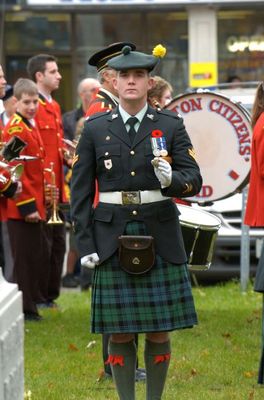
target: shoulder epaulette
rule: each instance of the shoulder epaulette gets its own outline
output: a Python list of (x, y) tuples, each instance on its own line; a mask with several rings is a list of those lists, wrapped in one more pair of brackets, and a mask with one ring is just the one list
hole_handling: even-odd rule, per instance
[(104, 116), (108, 114), (110, 114), (108, 113), (112, 110), (107, 110), (103, 112), (98, 112), (90, 116), (87, 116), (86, 121), (91, 121)]
[(182, 116), (178, 113), (170, 110), (162, 109), (156, 109), (157, 113), (166, 115), (176, 119), (182, 119)]
[(14, 125), (20, 123), (22, 119), (18, 114), (14, 114), (14, 115), (11, 120), (10, 123), (10, 125)]

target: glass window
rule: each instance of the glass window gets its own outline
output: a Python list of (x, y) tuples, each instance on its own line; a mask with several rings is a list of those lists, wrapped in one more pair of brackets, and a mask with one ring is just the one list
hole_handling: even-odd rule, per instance
[(139, 51), (144, 51), (151, 53), (155, 45), (162, 43), (167, 49), (167, 55), (162, 61), (156, 72), (171, 83), (175, 90), (175, 95), (185, 89), (188, 84), (188, 64), (187, 59), (188, 55), (187, 14), (179, 12), (171, 13), (128, 13), (76, 15), (77, 65), (77, 82), (86, 76), (96, 76), (95, 68), (88, 65), (87, 61), (92, 54), (111, 43), (126, 40), (130, 41), (136, 44)]
[(142, 48), (142, 42), (141, 17), (140, 13), (122, 14), (116, 13), (114, 14), (94, 14), (76, 15), (76, 38), (77, 44), (76, 48), (77, 56), (77, 73), (78, 81), (87, 76), (96, 77), (97, 73), (95, 68), (86, 64), (92, 54), (112, 43), (119, 42), (125, 40), (137, 44), (138, 48)]
[(47, 52), (52, 50), (61, 51), (70, 50), (70, 14), (41, 14), (26, 12), (21, 12), (19, 13), (9, 13), (6, 15), (5, 28), (5, 34), (6, 52), (24, 51), (32, 51), (36, 50), (38, 52), (45, 51)]
[(188, 86), (188, 18), (185, 12), (160, 13), (148, 13), (146, 21), (145, 28), (148, 33), (148, 51), (150, 54), (155, 46), (160, 43), (167, 48), (167, 54), (162, 60), (157, 70), (157, 74), (168, 80), (174, 89), (174, 96), (186, 90)]
[(230, 76), (238, 76), (244, 81), (258, 81), (263, 79), (264, 45), (264, 9), (247, 9), (245, 10), (223, 10), (218, 12), (218, 52), (219, 82), (226, 82)]

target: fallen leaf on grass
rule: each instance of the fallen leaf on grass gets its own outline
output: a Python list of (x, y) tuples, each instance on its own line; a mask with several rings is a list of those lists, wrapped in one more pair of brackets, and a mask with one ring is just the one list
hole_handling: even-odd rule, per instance
[(105, 373), (103, 369), (102, 368), (99, 372), (98, 377), (96, 381), (99, 382), (104, 379)]
[(226, 338), (230, 338), (231, 336), (232, 335), (228, 332), (224, 332), (226, 333), (222, 333), (222, 337)]
[(205, 350), (201, 351), (200, 355), (201, 353), (201, 356), (208, 356), (210, 353), (208, 349), (203, 349)]
[(91, 341), (87, 344), (86, 348), (90, 348), (94, 346), (95, 346), (96, 342), (94, 339), (93, 341)]
[(191, 371), (191, 375), (193, 376), (197, 375), (197, 370), (194, 368), (192, 368)]
[(24, 400), (31, 400), (32, 399), (31, 394), (32, 396), (32, 392), (29, 390), (26, 392), (24, 392)]
[(254, 394), (255, 394), (254, 390), (249, 393), (249, 397), (248, 400), (253, 400), (254, 398)]
[(75, 344), (71, 343), (68, 345), (68, 349), (71, 351), (79, 351), (79, 350)]
[(244, 377), (249, 378), (250, 378), (254, 377), (255, 373), (254, 371), (245, 371), (244, 373)]

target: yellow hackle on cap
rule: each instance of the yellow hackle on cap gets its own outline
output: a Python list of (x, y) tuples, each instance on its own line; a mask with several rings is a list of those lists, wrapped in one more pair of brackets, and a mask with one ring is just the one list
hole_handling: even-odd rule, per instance
[(165, 47), (160, 44), (155, 46), (152, 52), (153, 56), (157, 57), (162, 58), (166, 55), (166, 51), (167, 51)]

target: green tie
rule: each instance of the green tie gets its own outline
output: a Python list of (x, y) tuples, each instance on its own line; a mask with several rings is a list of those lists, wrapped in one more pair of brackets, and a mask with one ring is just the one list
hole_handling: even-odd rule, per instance
[(127, 121), (126, 123), (130, 126), (129, 133), (128, 131), (130, 138), (132, 144), (134, 139), (134, 138), (136, 134), (135, 127), (135, 125), (138, 121), (139, 120), (135, 117), (130, 117)]

